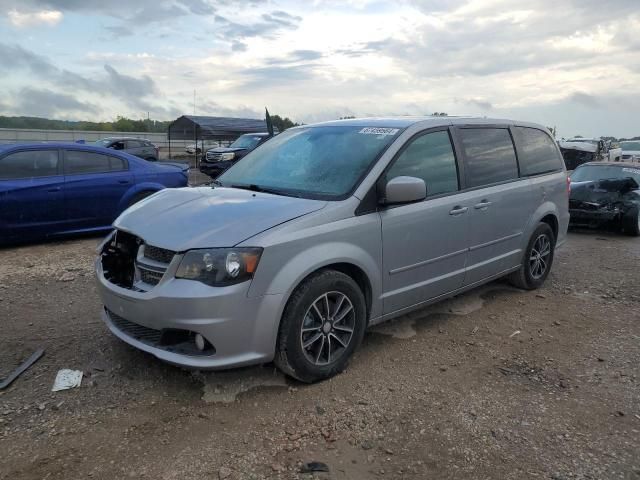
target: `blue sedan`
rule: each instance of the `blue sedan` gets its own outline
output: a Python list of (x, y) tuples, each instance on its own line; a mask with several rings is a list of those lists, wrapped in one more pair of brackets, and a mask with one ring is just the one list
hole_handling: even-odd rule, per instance
[(127, 208), (148, 195), (165, 188), (184, 187), (188, 182), (189, 167), (185, 164), (151, 163), (126, 153), (88, 145), (60, 143), (56, 144), (22, 144), (0, 145), (0, 245), (28, 240), (55, 237), (60, 235), (107, 230), (118, 215)]

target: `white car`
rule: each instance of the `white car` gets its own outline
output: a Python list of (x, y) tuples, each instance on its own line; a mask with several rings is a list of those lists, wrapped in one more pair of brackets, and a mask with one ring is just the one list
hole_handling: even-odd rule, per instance
[(640, 163), (640, 140), (633, 141), (623, 141), (619, 143), (622, 149), (622, 161), (636, 163)]
[(190, 144), (185, 147), (185, 152), (189, 154), (194, 154), (198, 153), (198, 155), (201, 151), (201, 148), (195, 144)]

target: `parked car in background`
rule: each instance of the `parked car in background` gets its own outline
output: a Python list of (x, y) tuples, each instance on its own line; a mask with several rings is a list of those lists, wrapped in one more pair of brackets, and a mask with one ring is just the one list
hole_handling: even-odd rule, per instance
[(271, 136), (267, 133), (255, 133), (242, 135), (228, 147), (218, 147), (207, 150), (201, 161), (200, 168), (201, 172), (215, 179), (222, 173), (250, 152), (267, 141)]
[[(190, 144), (185, 147), (185, 152), (191, 155), (195, 154), (200, 155), (202, 152), (202, 143), (200, 142), (196, 143)], [(204, 141), (204, 147), (205, 151), (211, 148), (214, 148), (220, 146), (220, 143), (217, 141), (212, 142), (210, 141)]]
[(159, 148), (148, 140), (144, 139), (121, 137), (108, 137), (94, 142), (94, 145), (128, 153), (148, 161), (157, 161), (159, 158)]
[(189, 169), (188, 165), (168, 163), (150, 163), (129, 154), (88, 145), (59, 143), (44, 144), (24, 144), (0, 145), (0, 243), (4, 244), (59, 236), (63, 234), (109, 230), (113, 221), (122, 211), (144, 198), (164, 188), (187, 186)]
[(622, 162), (640, 163), (640, 140), (636, 140), (634, 141), (625, 141), (619, 142), (622, 150)]
[(622, 152), (621, 148), (613, 146), (611, 142), (598, 138), (592, 138), (576, 137), (565, 141), (565, 143), (574, 144), (588, 144), (594, 146), (595, 161), (606, 161), (617, 162), (621, 160)]
[(597, 228), (611, 228), (623, 231), (629, 235), (636, 236), (640, 235), (640, 165), (620, 162), (616, 163), (605, 162), (597, 163), (586, 163), (578, 168), (571, 174), (570, 215), (570, 225), (575, 226)]
[(326, 378), (342, 371), (362, 339), (367, 327), (504, 276), (521, 289), (540, 288), (551, 270), (555, 248), (565, 241), (568, 219), (568, 181), (560, 153), (547, 128), (536, 124), (473, 118), (431, 117), (424, 118), (356, 119), (292, 128), (274, 137), (227, 170), (209, 187), (163, 191), (120, 216), (114, 224), (116, 230), (105, 240), (95, 264), (107, 327), (122, 340), (170, 363), (204, 370), (275, 361), (279, 369), (306, 383)]

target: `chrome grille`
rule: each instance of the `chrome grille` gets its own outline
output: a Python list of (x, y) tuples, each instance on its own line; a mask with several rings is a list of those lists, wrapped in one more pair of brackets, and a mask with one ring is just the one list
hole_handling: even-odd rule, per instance
[(206, 155), (206, 160), (212, 162), (216, 162), (221, 160), (222, 158), (222, 153), (218, 152), (207, 152)]
[(144, 250), (144, 257), (160, 263), (169, 264), (172, 260), (176, 252), (170, 250), (161, 248), (146, 244)]

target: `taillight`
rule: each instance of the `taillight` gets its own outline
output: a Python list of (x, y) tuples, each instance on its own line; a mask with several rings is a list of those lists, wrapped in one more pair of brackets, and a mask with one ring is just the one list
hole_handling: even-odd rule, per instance
[(567, 195), (570, 195), (571, 191), (571, 179), (568, 175), (567, 177)]

